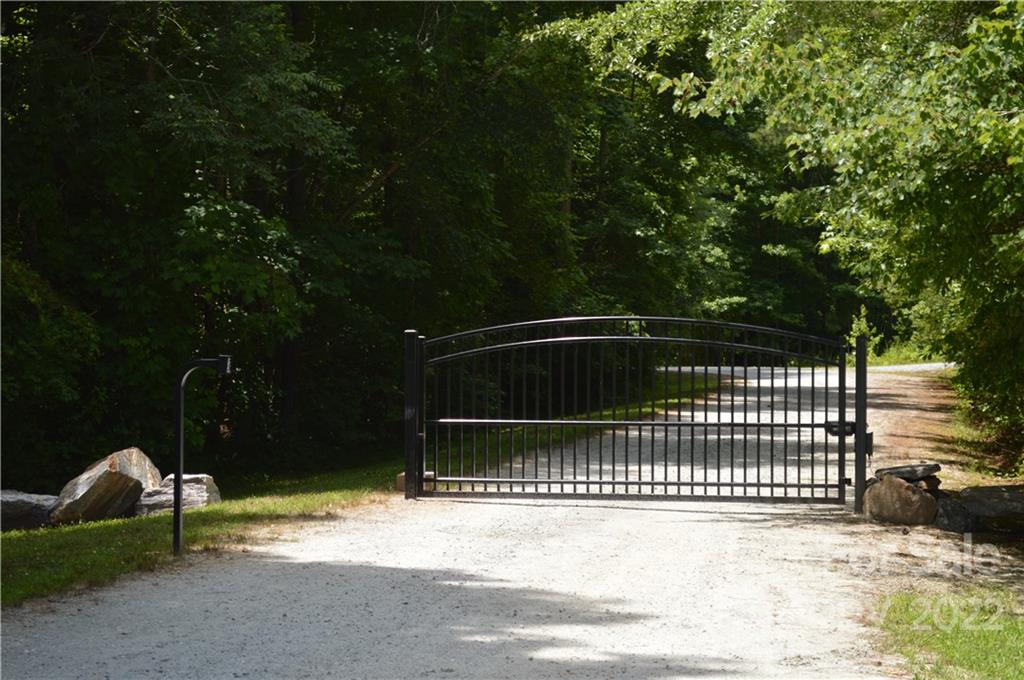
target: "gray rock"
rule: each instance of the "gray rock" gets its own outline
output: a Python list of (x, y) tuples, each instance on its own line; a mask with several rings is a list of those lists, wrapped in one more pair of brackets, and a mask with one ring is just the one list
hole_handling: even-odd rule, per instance
[(960, 495), (960, 500), (977, 520), (978, 528), (983, 530), (999, 532), (1024, 532), (1024, 484), (1015, 486), (996, 486), (974, 487), (964, 489)]
[(895, 476), (909, 482), (915, 482), (934, 475), (941, 470), (940, 464), (910, 464), (899, 466), (879, 469), (875, 471), (875, 475), (880, 479), (885, 476)]
[(937, 510), (934, 524), (938, 528), (963, 534), (976, 530), (976, 520), (967, 508), (958, 500), (948, 496), (937, 499)]
[[(205, 474), (185, 474), (182, 478), (182, 507), (186, 509), (206, 506), (221, 501), (221, 496), (212, 476)], [(173, 510), (173, 492), (175, 475), (168, 475), (158, 487), (144, 491), (134, 506), (136, 515), (145, 515)]]
[(26, 493), (14, 490), (1, 490), (0, 495), (0, 526), (3, 530), (36, 528), (49, 524), (51, 511), (60, 499), (56, 496)]
[(68, 482), (62, 490), (57, 505), (51, 513), (51, 521), (58, 524), (120, 517), (130, 514), (136, 502), (144, 491), (160, 485), (160, 472), (141, 450), (133, 447), (111, 454), (89, 466), (82, 474)]
[(864, 509), (867, 516), (877, 521), (909, 525), (931, 524), (936, 516), (937, 506), (936, 500), (924, 490), (916, 487), (897, 476), (884, 475), (880, 482), (869, 487), (864, 494)]

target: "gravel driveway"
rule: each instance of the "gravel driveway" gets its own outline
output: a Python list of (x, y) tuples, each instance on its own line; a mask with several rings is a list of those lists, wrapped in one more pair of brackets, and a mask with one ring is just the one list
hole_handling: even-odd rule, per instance
[(121, 584), (49, 604), (37, 603), (4, 618), (3, 669), (5, 678), (274, 677), (684, 677), (695, 675), (846, 677), (866, 675), (861, 661), (875, 658), (866, 648), (867, 630), (856, 621), (862, 607), (856, 578), (833, 573), (834, 536), (814, 529), (842, 521), (843, 510), (693, 503), (461, 501), (435, 499), (364, 508), (344, 520), (307, 529), (294, 540), (275, 543), (245, 555), (194, 559), (190, 568), (126, 579)]
[[(740, 677), (884, 677), (901, 671), (898, 662), (874, 651), (868, 618), (881, 579), (890, 578), (871, 559), (888, 555), (887, 570), (906, 555), (924, 566), (942, 562), (929, 549), (956, 555), (960, 544), (928, 528), (910, 531), (867, 524), (840, 507), (691, 502), (513, 499), (426, 499), (411, 501), (396, 499), (354, 510), (342, 518), (304, 526), (289, 537), (242, 553), (188, 557), (182, 567), (125, 578), (112, 586), (33, 602), (3, 613), (2, 660), (4, 678), (231, 678), (235, 677), (480, 678), (673, 678), (700, 675)], [(901, 416), (914, 417), (905, 405), (895, 405)]]

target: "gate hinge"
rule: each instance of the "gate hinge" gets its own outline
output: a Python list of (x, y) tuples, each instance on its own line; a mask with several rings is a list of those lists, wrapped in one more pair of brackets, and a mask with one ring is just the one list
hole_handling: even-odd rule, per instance
[(825, 424), (826, 433), (832, 436), (840, 436), (840, 428), (843, 427), (842, 436), (852, 436), (855, 432), (855, 421), (846, 421), (844, 424), (839, 421), (827, 421)]
[(853, 486), (853, 482), (851, 478), (847, 477), (846, 476), (843, 480), (844, 485), (850, 487), (848, 486)]

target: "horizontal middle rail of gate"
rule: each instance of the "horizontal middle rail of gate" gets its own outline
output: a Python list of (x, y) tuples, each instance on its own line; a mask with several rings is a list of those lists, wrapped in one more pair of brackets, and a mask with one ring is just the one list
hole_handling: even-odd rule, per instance
[(503, 419), (444, 418), (427, 420), (426, 424), (437, 425), (526, 426), (621, 427), (664, 427), (671, 428), (686, 427), (743, 428), (797, 428), (832, 429), (832, 423), (828, 422), (801, 423), (767, 422), (758, 423), (703, 421), (657, 420), (636, 421), (614, 420), (581, 420)]

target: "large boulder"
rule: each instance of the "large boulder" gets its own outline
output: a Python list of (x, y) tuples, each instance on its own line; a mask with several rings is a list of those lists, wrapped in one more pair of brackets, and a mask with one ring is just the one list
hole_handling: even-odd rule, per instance
[(875, 475), (880, 479), (886, 476), (894, 476), (909, 482), (914, 482), (919, 481), (934, 475), (942, 469), (939, 464), (923, 464), (911, 464), (879, 469), (875, 471)]
[(991, 486), (966, 488), (961, 492), (960, 499), (969, 512), (977, 519), (978, 529), (1000, 532), (1024, 532), (1024, 485), (1016, 486)]
[(61, 491), (58, 504), (51, 513), (51, 521), (57, 524), (113, 518), (131, 514), (136, 502), (144, 491), (160, 485), (160, 473), (150, 459), (139, 449), (134, 447), (113, 453), (89, 466), (82, 474), (68, 482)]
[(964, 504), (957, 499), (948, 495), (937, 499), (937, 511), (934, 523), (937, 528), (962, 534), (974, 531), (976, 527), (976, 521)]
[(26, 493), (14, 490), (1, 490), (0, 495), (0, 526), (3, 530), (37, 528), (48, 524), (50, 520), (50, 513), (59, 500), (58, 496)]
[(925, 491), (893, 475), (884, 475), (879, 482), (869, 487), (864, 494), (864, 509), (867, 516), (877, 521), (911, 525), (931, 524), (935, 518), (937, 509), (937, 500)]
[[(221, 501), (221, 494), (211, 475), (204, 474), (185, 474), (182, 478), (182, 505), (183, 509), (206, 506)], [(173, 510), (173, 496), (175, 475), (168, 475), (158, 487), (144, 491), (134, 506), (136, 515), (145, 515)]]

